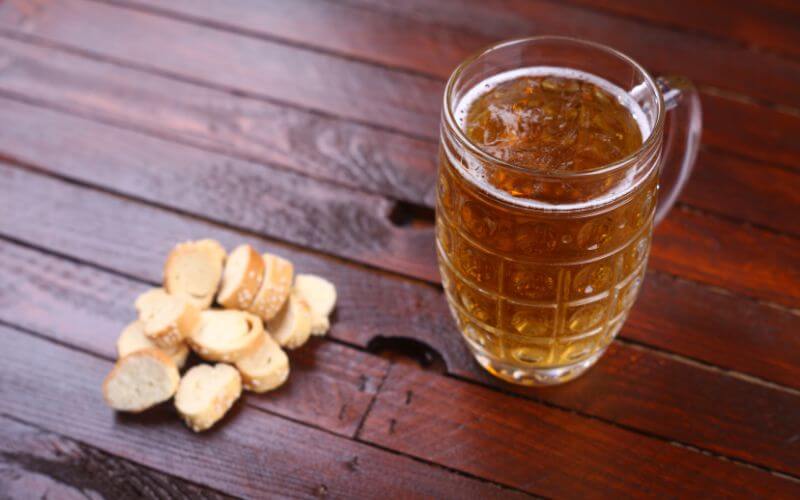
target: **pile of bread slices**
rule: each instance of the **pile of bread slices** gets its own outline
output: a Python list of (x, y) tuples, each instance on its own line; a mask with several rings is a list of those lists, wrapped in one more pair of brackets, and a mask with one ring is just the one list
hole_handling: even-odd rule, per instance
[[(106, 402), (117, 411), (141, 412), (174, 396), (176, 408), (189, 427), (198, 432), (209, 428), (222, 418), (241, 394), (242, 389), (261, 393), (278, 388), (289, 376), (289, 360), (282, 347), (292, 349), (302, 346), (311, 335), (324, 335), (329, 327), (329, 316), (335, 306), (336, 288), (325, 279), (309, 274), (294, 275), (293, 263), (276, 255), (260, 254), (248, 245), (241, 245), (228, 254), (217, 241), (207, 239), (182, 243), (172, 249), (165, 264), (163, 287), (144, 292), (134, 302), (139, 318), (124, 329), (117, 342), (119, 360), (104, 382), (103, 391)], [(197, 364), (181, 376), (179, 370), (185, 365), (190, 349), (203, 359), (217, 364)]]

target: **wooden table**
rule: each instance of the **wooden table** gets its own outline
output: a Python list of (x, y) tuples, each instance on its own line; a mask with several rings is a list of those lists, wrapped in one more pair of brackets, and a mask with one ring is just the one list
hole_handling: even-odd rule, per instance
[[(800, 10), (782, 2), (728, 2), (716, 7), (691, 1), (355, 0), (130, 0), (0, 0), (0, 497), (249, 497), (305, 496), (409, 498), (648, 496), (800, 496), (800, 98)], [(465, 55), (494, 40), (539, 33), (567, 34), (607, 43), (629, 54), (657, 73), (688, 74), (702, 90), (705, 127), (698, 168), (676, 208), (656, 232), (644, 291), (617, 342), (585, 377), (556, 389), (525, 389), (492, 380), (470, 359), (446, 309), (433, 254), (432, 203), (440, 103), (444, 79)], [(229, 249), (241, 241), (292, 258), (299, 270), (322, 274), (338, 284), (340, 300), (330, 336), (291, 354), (293, 374), (287, 386), (265, 396), (246, 395), (221, 425), (206, 434), (193, 435), (176, 417), (170, 404), (140, 416), (116, 415), (103, 404), (99, 385), (115, 359), (115, 337), (133, 317), (133, 297), (160, 282), (162, 261), (173, 243), (199, 237), (216, 237)]]

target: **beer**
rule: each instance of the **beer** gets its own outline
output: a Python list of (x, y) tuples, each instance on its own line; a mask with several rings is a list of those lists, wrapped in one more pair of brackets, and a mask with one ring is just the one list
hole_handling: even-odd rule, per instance
[[(437, 249), (442, 280), (450, 308), (465, 339), (479, 362), (497, 376), (519, 383), (556, 383), (576, 376), (598, 359), (620, 329), (638, 293), (646, 267), (656, 202), (658, 168), (614, 167), (631, 161), (651, 131), (645, 112), (627, 92), (594, 74), (559, 67), (532, 67), (506, 71), (475, 83), (454, 105), (453, 112), (468, 153), (459, 150), (443, 131), (437, 191)], [(647, 165), (656, 165), (659, 156), (656, 150)]]

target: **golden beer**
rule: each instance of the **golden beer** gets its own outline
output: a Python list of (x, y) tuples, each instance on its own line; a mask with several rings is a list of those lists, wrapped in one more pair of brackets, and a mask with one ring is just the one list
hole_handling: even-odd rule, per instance
[(658, 92), (653, 90), (649, 101), (594, 73), (571, 66), (543, 66), (515, 67), (513, 59), (487, 71), (485, 65), (471, 75), (463, 67), (450, 80), (446, 94), (437, 191), (437, 253), (446, 297), (459, 328), (479, 363), (497, 376), (513, 382), (534, 385), (559, 383), (578, 376), (596, 361), (619, 332), (637, 296), (645, 272), (655, 212), (662, 136)]

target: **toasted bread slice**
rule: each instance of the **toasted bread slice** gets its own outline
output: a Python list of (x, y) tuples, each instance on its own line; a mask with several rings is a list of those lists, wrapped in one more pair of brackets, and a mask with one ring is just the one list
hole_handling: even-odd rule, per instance
[(145, 410), (168, 399), (174, 395), (178, 387), (180, 376), (177, 368), (172, 359), (158, 349), (145, 349), (130, 354), (118, 360), (114, 367), (105, 380), (103, 386), (103, 394), (108, 405), (116, 410), (137, 413)]
[[(144, 325), (142, 321), (138, 320), (129, 324), (121, 333), (117, 341), (117, 345), (118, 357), (121, 358), (137, 351), (148, 349), (158, 349), (158, 346), (148, 337), (144, 334)], [(172, 347), (159, 349), (172, 359), (178, 369), (183, 367), (189, 354), (189, 350), (188, 346), (184, 341)]]
[(337, 295), (335, 287), (332, 283), (325, 279), (315, 275), (307, 274), (298, 274), (295, 278), (294, 291), (305, 300), (311, 311), (311, 333), (314, 335), (323, 335), (329, 330), (329, 316), (334, 308), (336, 303)]
[(165, 349), (171, 349), (179, 346), (194, 329), (199, 320), (200, 312), (193, 304), (181, 298), (168, 294), (158, 295), (158, 297), (149, 297), (146, 307), (140, 307), (144, 314), (139, 318), (143, 321), (145, 335), (159, 347)]
[(235, 401), (240, 397), (242, 388), (240, 373), (230, 365), (219, 363), (214, 366), (203, 364), (195, 366), (188, 370), (181, 380), (175, 396), (175, 406), (187, 425), (197, 433), (211, 427), (225, 415)]
[(230, 310), (207, 310), (200, 313), (200, 320), (188, 339), (190, 346), (202, 358), (211, 361), (235, 362), (252, 352), (258, 345), (260, 338), (264, 333), (263, 323), (257, 316), (242, 311)]
[(187, 242), (176, 245), (170, 253), (164, 266), (164, 287), (167, 292), (187, 300), (200, 309), (207, 309), (213, 301), (221, 280), (226, 253), (224, 248), (215, 240), (207, 239)]
[(152, 315), (156, 307), (169, 295), (164, 288), (158, 287), (160, 288), (153, 288), (139, 295), (135, 301), (134, 305), (140, 319), (142, 320)]
[(254, 301), (248, 308), (249, 311), (267, 321), (273, 318), (285, 303), (291, 289), (294, 271), (292, 263), (284, 258), (270, 254), (263, 254), (263, 259), (265, 263), (265, 272), (263, 281)]
[(244, 388), (257, 393), (263, 393), (276, 388), (283, 384), (289, 376), (289, 359), (285, 353), (270, 335), (264, 333), (261, 337), (258, 347), (250, 354), (237, 361), (235, 365), (241, 374)]
[(306, 302), (295, 293), (291, 293), (285, 305), (273, 319), (268, 322), (268, 328), (274, 340), (282, 347), (293, 349), (300, 347), (308, 340), (311, 330), (311, 314), (310, 309)]
[(220, 290), (217, 297), (217, 302), (225, 308), (245, 310), (252, 304), (259, 290), (264, 277), (265, 265), (263, 258), (249, 245), (240, 245), (231, 252), (225, 264)]

